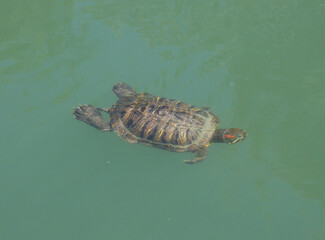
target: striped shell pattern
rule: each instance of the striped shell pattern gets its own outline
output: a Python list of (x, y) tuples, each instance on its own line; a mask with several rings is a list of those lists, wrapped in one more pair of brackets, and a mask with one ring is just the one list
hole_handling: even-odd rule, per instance
[(130, 142), (139, 142), (148, 145), (152, 145), (176, 151), (180, 151), (193, 144), (197, 146), (208, 146), (214, 130), (219, 122), (218, 118), (208, 111), (196, 107), (179, 101), (164, 98), (156, 97), (146, 93), (143, 93), (134, 98), (123, 98), (114, 104), (110, 113), (111, 117), (111, 124), (115, 132), (124, 139)]

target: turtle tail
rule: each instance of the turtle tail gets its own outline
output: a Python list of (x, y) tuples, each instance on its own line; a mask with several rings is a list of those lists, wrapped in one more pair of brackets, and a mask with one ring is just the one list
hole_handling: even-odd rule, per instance
[(136, 92), (128, 85), (123, 82), (118, 82), (120, 83), (116, 83), (113, 87), (113, 92), (118, 96), (116, 97), (120, 98), (130, 97), (136, 94)]

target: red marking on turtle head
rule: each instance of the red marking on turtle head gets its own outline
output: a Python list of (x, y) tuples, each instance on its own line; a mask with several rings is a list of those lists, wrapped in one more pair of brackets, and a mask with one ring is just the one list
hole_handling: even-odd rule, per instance
[(234, 138), (235, 136), (229, 134), (225, 134), (224, 137), (229, 138)]

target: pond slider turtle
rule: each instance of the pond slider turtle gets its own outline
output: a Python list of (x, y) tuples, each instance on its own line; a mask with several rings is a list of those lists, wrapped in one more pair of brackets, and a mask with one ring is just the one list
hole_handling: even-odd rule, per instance
[[(186, 163), (195, 163), (205, 159), (207, 155), (207, 147), (214, 142), (219, 142), (231, 144), (239, 142), (243, 140), (247, 137), (247, 133), (243, 129), (235, 128), (217, 129), (220, 120), (207, 108), (199, 108), (176, 100), (159, 97), (146, 93), (137, 93), (128, 85), (124, 83), (118, 83), (113, 86), (113, 91), (119, 99), (111, 108), (95, 108), (91, 105), (79, 105), (79, 107), (75, 108), (73, 113), (76, 119), (84, 122), (102, 131), (113, 131), (122, 138), (131, 143), (137, 143), (177, 152), (195, 152), (195, 157), (191, 160), (185, 160)], [(110, 122), (106, 121), (101, 114), (101, 112), (106, 112), (110, 114)]]

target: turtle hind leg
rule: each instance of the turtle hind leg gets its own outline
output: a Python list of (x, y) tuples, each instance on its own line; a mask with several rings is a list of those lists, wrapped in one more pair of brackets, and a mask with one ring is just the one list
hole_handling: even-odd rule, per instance
[(99, 111), (102, 111), (107, 113), (110, 114), (112, 110), (112, 108), (95, 108)]
[(195, 157), (193, 159), (189, 160), (184, 160), (185, 163), (189, 163), (191, 164), (196, 163), (205, 159), (207, 155), (208, 151), (207, 148), (202, 148), (195, 153)]
[(101, 131), (112, 131), (112, 128), (110, 124), (104, 119), (99, 111), (91, 105), (78, 105), (80, 106), (76, 108), (72, 108), (74, 109), (73, 115), (74, 114), (76, 119), (85, 122), (85, 123), (90, 125)]

